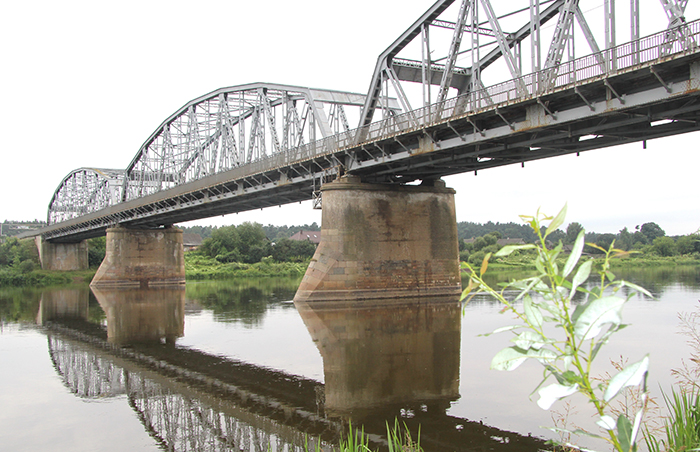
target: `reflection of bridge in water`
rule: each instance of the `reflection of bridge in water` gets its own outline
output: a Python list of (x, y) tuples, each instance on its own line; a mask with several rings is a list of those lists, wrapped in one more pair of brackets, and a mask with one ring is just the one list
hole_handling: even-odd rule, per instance
[[(355, 425), (362, 425), (377, 446), (385, 441), (385, 421), (409, 412), (404, 420), (410, 429), (421, 427), (421, 445), (431, 451), (512, 450), (533, 451), (543, 448), (543, 441), (447, 415), (450, 402), (458, 398), (457, 383), (459, 364), (459, 307), (453, 303), (415, 305), (393, 321), (388, 309), (373, 307), (353, 311), (355, 318), (343, 324), (343, 314), (337, 306), (330, 309), (300, 307), (305, 322), (324, 359), (325, 385), (316, 381), (242, 362), (175, 346), (167, 338), (183, 324), (179, 314), (166, 320), (153, 320), (165, 313), (180, 312), (184, 317), (184, 290), (180, 299), (162, 291), (146, 291), (138, 298), (136, 290), (95, 294), (107, 315), (108, 329), (87, 320), (89, 292), (75, 290), (72, 297), (64, 291), (43, 294), (42, 305), (51, 358), (65, 385), (80, 398), (126, 397), (147, 431), (166, 450), (226, 450), (265, 451), (302, 450), (305, 438), (320, 438), (327, 444), (336, 444), (351, 417)], [(145, 338), (134, 325), (160, 325), (160, 337)], [(119, 306), (130, 306), (119, 313), (110, 312), (108, 297), (121, 297)], [(113, 341), (115, 332), (110, 323), (123, 327)], [(370, 318), (377, 321), (363, 324), (357, 320)], [(413, 380), (411, 385), (403, 385), (406, 379)]]

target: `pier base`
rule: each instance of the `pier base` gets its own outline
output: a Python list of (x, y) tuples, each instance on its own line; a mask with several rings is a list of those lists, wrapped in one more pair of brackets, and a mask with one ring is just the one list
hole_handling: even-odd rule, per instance
[(179, 284), (185, 284), (185, 274), (183, 240), (183, 235), (181, 230), (173, 228), (157, 229), (131, 229), (120, 227), (107, 229), (106, 234), (106, 255), (92, 281), (90, 286), (135, 286), (146, 287)]
[(322, 187), (323, 203), (321, 241), (295, 296), (295, 301), (346, 301), (381, 300), (427, 296), (450, 296), (459, 294), (461, 290), (458, 255), (458, 243), (453, 189), (448, 188), (439, 180), (430, 185), (404, 186), (362, 184), (357, 177), (345, 177)]

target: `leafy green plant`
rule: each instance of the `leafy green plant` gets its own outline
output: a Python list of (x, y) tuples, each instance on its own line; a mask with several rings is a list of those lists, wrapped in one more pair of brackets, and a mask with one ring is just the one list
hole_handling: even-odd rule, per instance
[(650, 452), (687, 452), (700, 450), (700, 394), (694, 391), (687, 391), (682, 389), (678, 391), (673, 390), (670, 397), (664, 394), (664, 399), (670, 414), (665, 427), (666, 441), (660, 440), (649, 434), (644, 435), (645, 441)]
[[(520, 216), (536, 233), (537, 242), (533, 244), (505, 246), (495, 256), (505, 256), (517, 250), (534, 250), (536, 275), (531, 277), (503, 284), (500, 291), (491, 287), (483, 280), (491, 255), (486, 254), (478, 272), (468, 264), (462, 264), (469, 275), (468, 285), (461, 298), (470, 301), (477, 293), (487, 293), (504, 305), (502, 312), (512, 312), (521, 323), (500, 328), (489, 334), (508, 332), (513, 333), (513, 345), (498, 352), (492, 360), (491, 369), (512, 371), (529, 359), (539, 361), (544, 368), (544, 378), (535, 390), (539, 393), (538, 405), (548, 411), (553, 403), (577, 393), (583, 394), (589, 401), (595, 411), (598, 426), (606, 433), (602, 434), (580, 429), (570, 432), (562, 428), (552, 428), (556, 431), (600, 438), (610, 443), (616, 451), (636, 451), (636, 441), (645, 411), (645, 404), (630, 417), (624, 413), (613, 413), (610, 404), (625, 388), (641, 386), (643, 397), (646, 401), (646, 380), (649, 362), (648, 356), (625, 367), (613, 376), (600, 382), (594, 379), (593, 364), (602, 346), (608, 342), (613, 334), (625, 326), (622, 322), (622, 310), (626, 302), (637, 292), (652, 296), (646, 290), (634, 284), (617, 279), (610, 269), (610, 260), (628, 253), (614, 248), (614, 241), (608, 249), (589, 244), (603, 252), (604, 258), (595, 270), (591, 259), (580, 263), (585, 242), (583, 229), (579, 232), (570, 253), (563, 266), (557, 264), (556, 260), (562, 254), (563, 246), (561, 242), (550, 250), (547, 238), (563, 224), (566, 214), (566, 206), (553, 218), (539, 212), (534, 216)], [(592, 274), (598, 273), (598, 282), (594, 288), (589, 289), (582, 286)], [(573, 303), (573, 297), (580, 292), (584, 298), (583, 303)]]

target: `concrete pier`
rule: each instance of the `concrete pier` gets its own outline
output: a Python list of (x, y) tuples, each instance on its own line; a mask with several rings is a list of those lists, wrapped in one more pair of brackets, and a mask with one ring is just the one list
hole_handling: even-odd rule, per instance
[(425, 296), (450, 296), (459, 294), (461, 290), (458, 255), (458, 243), (453, 189), (446, 188), (442, 180), (419, 186), (404, 186), (364, 184), (356, 177), (345, 177), (326, 185), (322, 189), (323, 203), (321, 241), (295, 296), (295, 301), (351, 301), (392, 299)]
[(185, 284), (185, 275), (183, 241), (182, 231), (174, 228), (154, 229), (133, 229), (118, 227), (107, 229), (106, 234), (106, 255), (92, 281), (90, 286), (120, 286), (125, 287), (132, 286), (147, 287), (178, 284)]
[(88, 246), (86, 240), (74, 243), (55, 243), (44, 241), (40, 237), (36, 237), (35, 241), (39, 254), (42, 269), (46, 270), (63, 271), (85, 270), (89, 267), (88, 256)]

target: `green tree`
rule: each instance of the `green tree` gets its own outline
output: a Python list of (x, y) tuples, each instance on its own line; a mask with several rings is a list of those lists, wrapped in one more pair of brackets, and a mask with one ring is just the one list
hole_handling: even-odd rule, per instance
[(634, 244), (634, 236), (629, 231), (627, 227), (625, 227), (618, 233), (615, 244), (617, 248), (623, 250), (627, 251), (632, 249)]
[(660, 236), (653, 240), (653, 251), (662, 256), (672, 256), (676, 254), (676, 247), (675, 243), (672, 238), (664, 236)]
[(236, 262), (255, 263), (259, 261), (270, 254), (270, 244), (261, 225), (257, 223), (251, 223), (247, 222), (237, 226), (228, 226), (220, 228), (212, 232), (212, 236), (204, 240), (200, 248), (200, 252), (205, 255), (215, 258), (221, 262)]
[(566, 237), (563, 243), (569, 244), (573, 244), (578, 236), (579, 232), (583, 230), (583, 226), (577, 222), (572, 222), (567, 226), (566, 233)]
[(13, 266), (18, 266), (23, 262), (29, 260), (37, 264), (39, 263), (37, 250), (34, 241), (29, 239), (21, 241), (14, 237), (8, 237), (0, 246), (0, 267)]
[(666, 235), (665, 231), (657, 224), (652, 222), (642, 224), (640, 231), (647, 239), (648, 243), (652, 243), (658, 237), (662, 237)]
[(105, 256), (106, 252), (106, 237), (103, 236), (101, 237), (92, 238), (88, 240), (88, 262), (90, 268), (96, 268), (100, 266)]
[(279, 262), (289, 262), (302, 261), (312, 257), (316, 249), (316, 245), (307, 240), (297, 241), (299, 240), (291, 240), (286, 237), (275, 242), (274, 246), (272, 248), (272, 254), (273, 259)]
[(687, 254), (691, 254), (696, 251), (696, 243), (700, 243), (700, 238), (697, 236), (692, 234), (688, 235), (679, 237), (676, 241), (676, 249), (679, 254), (683, 255)]

